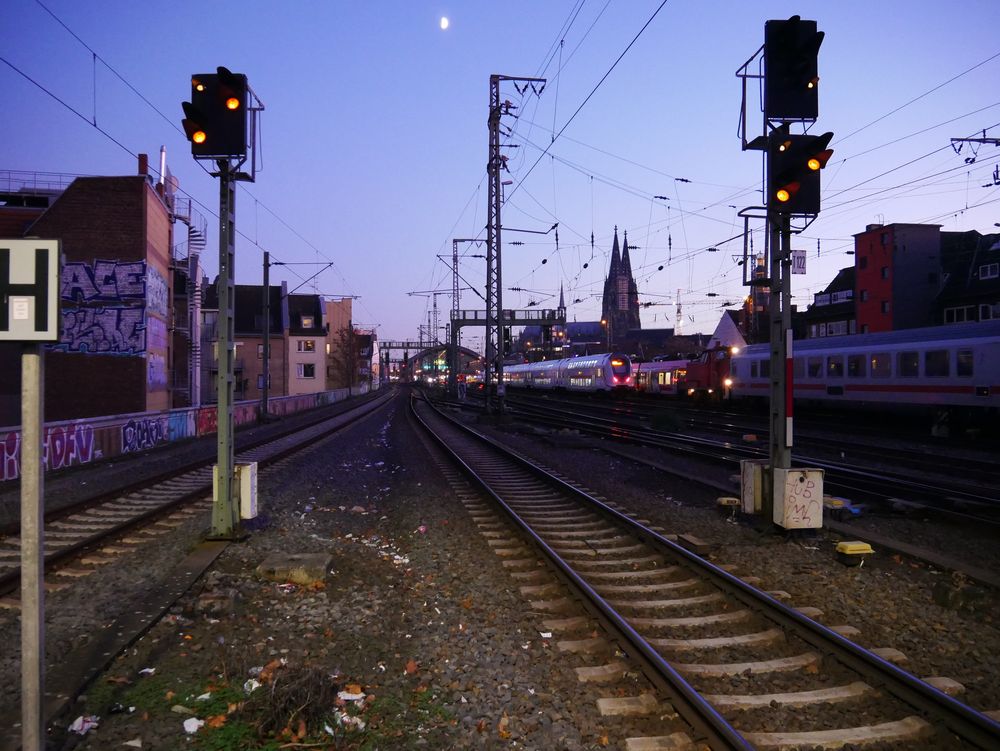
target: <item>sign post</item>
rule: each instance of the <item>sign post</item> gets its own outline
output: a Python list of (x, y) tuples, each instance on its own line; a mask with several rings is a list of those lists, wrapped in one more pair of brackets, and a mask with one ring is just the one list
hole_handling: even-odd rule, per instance
[(0, 341), (23, 342), (21, 398), (21, 646), (22, 680), (22, 748), (26, 751), (42, 751), (45, 747), (45, 719), (42, 713), (44, 690), (44, 507), (42, 453), (42, 433), (44, 418), (44, 342), (58, 342), (61, 327), (58, 311), (59, 295), (60, 249), (58, 240), (18, 240), (0, 240)]

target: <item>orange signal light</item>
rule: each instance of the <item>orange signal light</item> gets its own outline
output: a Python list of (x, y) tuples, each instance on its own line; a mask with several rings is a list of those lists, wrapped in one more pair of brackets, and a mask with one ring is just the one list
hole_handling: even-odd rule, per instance
[(240, 106), (240, 100), (236, 97), (228, 97), (224, 105), (230, 110), (237, 110)]
[(197, 130), (192, 133), (191, 138), (192, 141), (197, 144), (201, 144), (205, 142), (207, 138), (207, 134), (202, 130)]

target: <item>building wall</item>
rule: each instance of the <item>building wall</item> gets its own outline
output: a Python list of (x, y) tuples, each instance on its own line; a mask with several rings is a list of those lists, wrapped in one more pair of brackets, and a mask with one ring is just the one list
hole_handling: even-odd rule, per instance
[(857, 329), (859, 333), (896, 330), (930, 325), (934, 324), (931, 302), (940, 290), (940, 225), (892, 224), (887, 226), (871, 225), (863, 232), (855, 236), (856, 291)]
[(321, 335), (289, 335), (288, 340), (288, 394), (293, 395), (314, 393), (326, 390), (325, 361), (325, 347), (326, 339)]
[(28, 231), (35, 236), (61, 239), (64, 259), (60, 290), (62, 327), (60, 343), (46, 348), (46, 419), (59, 420), (168, 408), (168, 336), (171, 276), (168, 272), (170, 246), (170, 224), (167, 209), (145, 176), (76, 179)]
[(343, 332), (352, 330), (352, 299), (347, 298), (339, 300), (325, 300), (325, 320), (327, 324), (325, 347), (325, 388), (330, 389), (348, 387), (347, 380), (339, 361), (344, 356), (342, 350), (347, 340)]

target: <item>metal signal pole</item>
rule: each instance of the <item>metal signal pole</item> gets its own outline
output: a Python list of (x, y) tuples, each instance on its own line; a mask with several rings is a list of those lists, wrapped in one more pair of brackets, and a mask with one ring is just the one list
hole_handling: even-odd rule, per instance
[(220, 186), (219, 263), (218, 293), (219, 297), (219, 313), (217, 321), (218, 343), (217, 410), (217, 482), (213, 508), (211, 537), (215, 539), (234, 539), (237, 534), (239, 519), (232, 495), (234, 471), (233, 433), (234, 429), (232, 408), (234, 397), (234, 301), (235, 253), (235, 181), (228, 157), (218, 160)]
[[(500, 134), (501, 117), (512, 113), (514, 106), (508, 101), (500, 102), (500, 81), (522, 82), (526, 86), (536, 83), (544, 83), (546, 79), (516, 77), (492, 74), (490, 78), (490, 102), (488, 122), (489, 136), (488, 183), (486, 314), (484, 379), (486, 412), (503, 414), (504, 407), (505, 386), (503, 380), (503, 360), (505, 355), (501, 333), (503, 322), (501, 256), (501, 221), (500, 217), (502, 201), (501, 176), (505, 160), (501, 153)], [(496, 400), (494, 405), (492, 384), (495, 377), (496, 383)]]
[[(789, 215), (770, 210), (769, 214), (770, 232), (770, 405), (769, 462), (771, 469), (770, 477), (773, 484), (776, 469), (790, 469), (793, 439), (792, 424), (791, 339), (790, 248), (791, 224)], [(764, 518), (770, 520), (773, 514), (773, 492), (766, 492), (762, 500), (762, 510)]]
[(269, 365), (270, 349), (270, 307), (269, 278), (270, 259), (268, 251), (264, 251), (263, 258), (263, 337), (262, 370), (261, 399), (259, 414), (259, 422), (266, 422), (268, 418), (269, 381), (270, 371)]

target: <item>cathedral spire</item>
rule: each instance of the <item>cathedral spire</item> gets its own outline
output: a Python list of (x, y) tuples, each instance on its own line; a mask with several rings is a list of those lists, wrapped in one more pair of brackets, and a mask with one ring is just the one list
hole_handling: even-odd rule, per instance
[(558, 307), (561, 309), (565, 309), (564, 294), (563, 288), (563, 284), (561, 281), (560, 286), (560, 290), (559, 303)]
[(615, 277), (618, 273), (621, 261), (617, 227), (615, 224), (614, 232), (614, 236), (611, 261), (609, 271), (609, 277)]
[(624, 242), (621, 260), (621, 273), (628, 276), (630, 280), (632, 277), (632, 273), (629, 254), (629, 246), (627, 240), (627, 229), (624, 233)]

